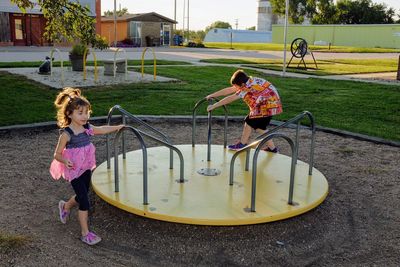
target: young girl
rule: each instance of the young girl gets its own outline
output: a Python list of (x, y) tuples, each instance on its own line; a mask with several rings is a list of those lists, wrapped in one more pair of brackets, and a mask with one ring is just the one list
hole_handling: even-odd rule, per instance
[(91, 106), (87, 99), (81, 95), (81, 90), (67, 87), (56, 96), (55, 105), (57, 109), (57, 124), (62, 130), (54, 155), (54, 159), (49, 170), (53, 178), (57, 180), (62, 176), (65, 179), (70, 182), (76, 195), (72, 196), (67, 202), (61, 200), (58, 205), (60, 218), (61, 222), (65, 224), (72, 208), (79, 205), (78, 217), (81, 228), (81, 240), (88, 245), (94, 245), (101, 241), (100, 237), (88, 229), (88, 216), (89, 204), (88, 193), (93, 169), (96, 167), (95, 156), (95, 148), (90, 139), (92, 135), (110, 133), (120, 129), (125, 125), (96, 127), (88, 123), (91, 111)]

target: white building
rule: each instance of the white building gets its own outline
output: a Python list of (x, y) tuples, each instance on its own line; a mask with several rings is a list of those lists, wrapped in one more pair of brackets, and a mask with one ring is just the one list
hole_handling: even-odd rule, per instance
[(271, 4), (269, 0), (258, 0), (257, 24), (257, 31), (272, 31), (272, 24), (283, 24), (283, 18), (281, 18), (272, 12), (272, 8)]

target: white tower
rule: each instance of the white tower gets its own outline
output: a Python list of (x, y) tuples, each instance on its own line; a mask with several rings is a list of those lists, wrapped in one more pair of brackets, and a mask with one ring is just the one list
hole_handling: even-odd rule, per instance
[(273, 16), (271, 4), (269, 0), (258, 0), (258, 10), (257, 17), (258, 15), (257, 26), (257, 31), (270, 31), (272, 30)]

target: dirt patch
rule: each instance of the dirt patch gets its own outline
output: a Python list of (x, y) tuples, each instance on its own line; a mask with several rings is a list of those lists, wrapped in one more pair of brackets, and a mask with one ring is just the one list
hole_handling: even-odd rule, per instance
[[(320, 132), (316, 135), (315, 167), (327, 177), (330, 186), (328, 198), (317, 208), (305, 214), (287, 220), (250, 226), (224, 227), (199, 226), (171, 223), (144, 218), (120, 210), (106, 203), (93, 194), (94, 211), (91, 222), (92, 228), (103, 237), (103, 241), (95, 247), (89, 247), (78, 240), (79, 228), (75, 210), (68, 224), (64, 225), (59, 222), (57, 215), (57, 202), (73, 193), (69, 183), (62, 181), (55, 182), (51, 179), (48, 170), (58, 136), (58, 130), (53, 129), (11, 131), (0, 133), (1, 164), (0, 177), (0, 229), (6, 233), (26, 235), (32, 241), (18, 250), (0, 254), (0, 266), (33, 266), (84, 266), (93, 264), (103, 266), (185, 266), (192, 265), (211, 266), (322, 265), (399, 265), (400, 261), (400, 196), (399, 192), (400, 184), (400, 149)], [(177, 144), (187, 144), (191, 142), (191, 123), (157, 123), (152, 125), (164, 132)], [(302, 129), (299, 158), (307, 162), (309, 143), (309, 132)], [(98, 163), (105, 162), (105, 136), (94, 137)], [(229, 143), (241, 135), (241, 123), (229, 123)], [(222, 144), (222, 125), (214, 125), (213, 143)], [(198, 124), (198, 143), (206, 143), (206, 125)], [(277, 140), (283, 154), (289, 154), (288, 145)], [(293, 130), (284, 130), (286, 134), (293, 135)]]

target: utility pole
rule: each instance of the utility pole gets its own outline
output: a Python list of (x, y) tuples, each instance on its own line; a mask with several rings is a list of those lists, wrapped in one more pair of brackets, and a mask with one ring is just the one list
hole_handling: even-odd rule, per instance
[(236, 30), (238, 30), (238, 19), (235, 19), (235, 22)]
[(183, 21), (182, 30), (183, 40), (185, 40), (185, 21), (186, 5), (186, 0), (184, 0), (183, 7)]
[(289, 4), (289, 0), (285, 0), (285, 15), (284, 32), (284, 47), (283, 66), (282, 76), (285, 76), (286, 72), (286, 48), (287, 40), (288, 22), (288, 16)]
[(116, 10), (116, 0), (114, 0), (114, 47), (118, 46), (117, 45), (117, 24), (116, 19), (117, 21)]
[(187, 6), (187, 27), (188, 41), (189, 43), (190, 36), (190, 32), (189, 23), (190, 19), (188, 18), (190, 18), (189, 13), (189, 0), (186, 1), (188, 1)]
[[(176, 12), (177, 2), (178, 1), (174, 0), (174, 20), (176, 23)], [(172, 37), (173, 39), (176, 32), (176, 24), (173, 24), (173, 30)]]

